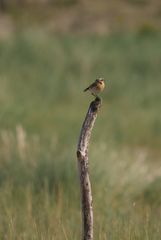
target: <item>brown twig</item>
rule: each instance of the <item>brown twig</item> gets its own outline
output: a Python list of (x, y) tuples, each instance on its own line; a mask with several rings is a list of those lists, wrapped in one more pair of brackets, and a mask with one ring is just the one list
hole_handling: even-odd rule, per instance
[(82, 204), (82, 225), (83, 230), (82, 237), (83, 240), (93, 240), (93, 217), (92, 198), (91, 185), (89, 177), (88, 168), (88, 150), (89, 142), (91, 134), (97, 115), (98, 112), (101, 106), (101, 99), (97, 97), (96, 98), (90, 105), (83, 124), (82, 127), (79, 139), (77, 151), (77, 155), (79, 171), (80, 178), (81, 194), (82, 200), (81, 198)]

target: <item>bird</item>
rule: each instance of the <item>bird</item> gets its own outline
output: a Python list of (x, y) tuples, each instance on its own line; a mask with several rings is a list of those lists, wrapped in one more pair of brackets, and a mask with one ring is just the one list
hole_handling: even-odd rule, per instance
[(93, 96), (98, 97), (97, 94), (103, 91), (105, 87), (105, 82), (103, 78), (98, 78), (94, 81), (96, 82), (93, 82), (90, 86), (85, 89), (84, 88), (84, 92), (88, 91), (89, 90)]

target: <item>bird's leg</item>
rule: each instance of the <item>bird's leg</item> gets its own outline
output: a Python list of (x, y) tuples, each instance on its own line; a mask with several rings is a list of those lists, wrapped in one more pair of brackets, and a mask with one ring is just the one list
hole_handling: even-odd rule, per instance
[(92, 93), (92, 94), (96, 99), (96, 100), (100, 101), (102, 99), (96, 94)]
[(95, 97), (99, 97), (97, 95), (92, 92), (91, 94)]
[(96, 101), (102, 101), (100, 97), (98, 96), (96, 96)]

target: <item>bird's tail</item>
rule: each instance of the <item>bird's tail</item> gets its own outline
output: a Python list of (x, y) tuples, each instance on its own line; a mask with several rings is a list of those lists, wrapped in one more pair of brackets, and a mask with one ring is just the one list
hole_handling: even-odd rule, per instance
[(89, 91), (89, 87), (85, 89), (84, 90), (85, 93), (88, 89)]

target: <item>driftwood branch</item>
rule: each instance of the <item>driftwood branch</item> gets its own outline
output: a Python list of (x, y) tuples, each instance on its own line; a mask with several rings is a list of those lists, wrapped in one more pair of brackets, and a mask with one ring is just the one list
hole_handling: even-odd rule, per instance
[(98, 111), (101, 106), (101, 99), (97, 97), (96, 98), (95, 100), (91, 102), (82, 127), (79, 139), (77, 151), (77, 155), (79, 171), (80, 179), (82, 208), (82, 226), (83, 230), (82, 237), (83, 240), (93, 240), (93, 217), (92, 198), (91, 185), (89, 177), (88, 168), (88, 150), (89, 142), (91, 134), (97, 115)]

